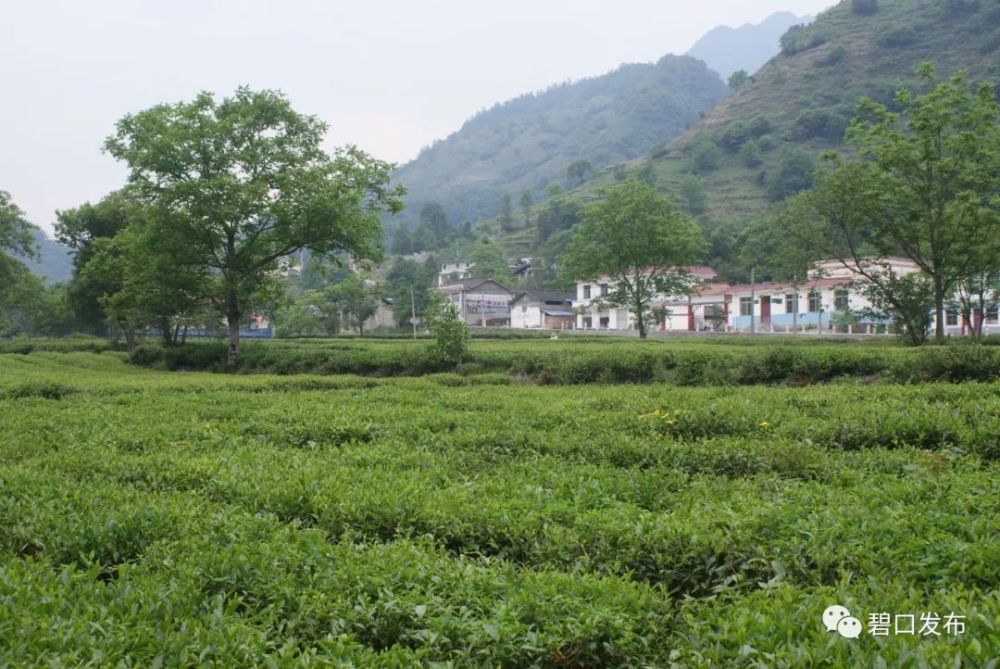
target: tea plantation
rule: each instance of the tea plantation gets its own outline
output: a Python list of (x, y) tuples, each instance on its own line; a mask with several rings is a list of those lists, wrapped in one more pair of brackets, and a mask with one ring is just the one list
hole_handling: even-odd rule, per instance
[[(228, 376), (189, 369), (213, 366), (211, 346), (182, 360), (151, 348), (129, 363), (123, 353), (42, 349), (0, 355), (0, 666), (711, 667), (997, 667), (1000, 653), (1000, 383), (994, 383), (996, 358), (988, 352), (917, 352), (889, 347), (624, 346), (616, 357), (607, 343), (580, 343), (550, 356), (543, 342), (476, 343), (468, 377), (419, 366), (421, 343), (313, 344), (248, 348), (244, 371), (282, 371)], [(870, 634), (869, 615), (880, 613), (941, 616), (937, 634)], [(820, 616), (829, 605), (842, 604), (866, 625), (859, 639), (826, 631)], [(963, 617), (962, 633), (943, 627), (949, 614)]]

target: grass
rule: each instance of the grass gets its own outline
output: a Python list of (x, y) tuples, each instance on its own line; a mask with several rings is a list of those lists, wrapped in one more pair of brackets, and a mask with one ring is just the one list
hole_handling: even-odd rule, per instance
[[(169, 373), (128, 365), (119, 353), (0, 355), (0, 429), (0, 666), (97, 664), (151, 666), (203, 665), (508, 666), (985, 666), (1000, 650), (1000, 496), (995, 435), (1000, 427), (1000, 386), (988, 383), (863, 386), (851, 381), (810, 387), (685, 388), (674, 385), (511, 386), (505, 375), (386, 378)], [(832, 603), (842, 603), (865, 622), (869, 612), (953, 612), (968, 616), (963, 636), (839, 639), (821, 628), (820, 613)]]

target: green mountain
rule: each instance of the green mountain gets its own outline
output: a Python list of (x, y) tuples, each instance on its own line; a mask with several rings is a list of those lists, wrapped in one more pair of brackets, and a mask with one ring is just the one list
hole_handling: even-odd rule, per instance
[(779, 39), (790, 27), (805, 22), (806, 18), (797, 16), (790, 12), (777, 12), (758, 24), (746, 24), (736, 28), (725, 26), (717, 27), (702, 37), (686, 54), (703, 61), (726, 80), (735, 72), (742, 69), (752, 74), (779, 52)]
[(843, 148), (843, 135), (861, 97), (868, 96), (891, 106), (897, 88), (904, 85), (918, 86), (914, 70), (924, 61), (937, 63), (940, 78), (965, 68), (974, 79), (1000, 82), (1000, 0), (846, 0), (819, 15), (810, 25), (794, 27), (781, 38), (782, 52), (756, 73), (749, 82), (717, 105), (691, 130), (643, 159), (605, 171), (564, 198), (577, 202), (593, 197), (598, 187), (610, 185), (626, 174), (637, 175), (678, 196), (684, 206), (707, 221), (741, 223), (761, 215), (770, 203), (810, 185), (809, 176), (820, 154), (827, 150)]
[(49, 239), (41, 229), (34, 227), (33, 232), (37, 255), (36, 259), (21, 259), (31, 272), (46, 279), (50, 283), (54, 283), (68, 281), (72, 275), (72, 254), (70, 250), (55, 240)]
[(678, 136), (725, 95), (726, 88), (719, 76), (700, 61), (684, 56), (667, 56), (654, 64), (628, 64), (604, 75), (552, 87), (540, 93), (525, 95), (498, 105), (471, 118), (459, 131), (423, 150), (416, 159), (398, 169), (394, 178), (408, 187), (407, 208), (400, 220), (416, 221), (425, 203), (440, 202), (448, 221), (455, 225), (500, 214), (505, 193), (518, 210), (521, 194), (527, 189), (537, 202), (550, 184), (576, 185), (567, 175), (567, 168), (576, 161), (581, 180), (592, 171), (645, 154), (654, 143)]

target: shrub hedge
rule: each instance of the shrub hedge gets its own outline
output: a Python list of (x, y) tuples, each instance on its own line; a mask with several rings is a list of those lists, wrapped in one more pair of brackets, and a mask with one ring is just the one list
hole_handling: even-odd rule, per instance
[[(621, 341), (613, 343), (551, 342), (551, 347), (526, 343), (501, 345), (474, 343), (468, 357), (469, 371), (504, 373), (532, 382), (563, 385), (594, 383), (642, 383), (663, 382), (694, 386), (777, 384), (804, 385), (848, 378), (898, 383), (986, 381), (1000, 378), (1000, 351), (993, 347), (967, 346), (929, 347), (919, 349), (855, 346), (806, 346), (784, 345), (744, 347), (646, 345)], [(350, 374), (391, 377), (424, 375), (448, 371), (425, 343), (403, 342), (363, 342), (343, 343), (326, 341), (306, 345), (285, 342), (249, 343), (242, 348), (238, 371), (245, 373), (299, 374)], [(172, 348), (149, 345), (139, 346), (129, 357), (135, 365), (171, 370), (220, 371), (224, 368), (226, 344), (213, 341)]]

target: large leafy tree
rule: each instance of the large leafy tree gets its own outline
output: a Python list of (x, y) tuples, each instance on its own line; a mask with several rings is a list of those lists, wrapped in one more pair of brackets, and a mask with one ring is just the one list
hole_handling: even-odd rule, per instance
[(324, 292), (326, 299), (336, 307), (343, 318), (344, 324), (349, 327), (357, 329), (360, 335), (364, 336), (364, 326), (366, 321), (377, 313), (379, 299), (383, 289), (382, 285), (363, 274), (352, 274), (343, 281), (327, 287)]
[(41, 335), (56, 336), (69, 334), (72, 330), (73, 325), (65, 298), (65, 287), (60, 284), (48, 287), (41, 278), (33, 274), (23, 265), (14, 269), (15, 280), (8, 290), (0, 292), (0, 336), (22, 335), (31, 336)]
[(24, 213), (13, 201), (9, 193), (0, 190), (0, 335), (24, 334), (29, 335), (44, 334), (55, 335), (68, 333), (71, 325), (65, 306), (65, 292), (61, 286), (46, 286), (42, 279), (32, 274), (24, 264), (22, 259), (35, 257), (34, 227), (27, 220)]
[(472, 271), (476, 277), (490, 278), (501, 283), (509, 284), (512, 280), (509, 266), (505, 260), (503, 247), (497, 243), (483, 238), (472, 244), (465, 255), (473, 266)]
[[(925, 277), (899, 275), (873, 243), (870, 222), (880, 214), (880, 192), (870, 166), (857, 163), (845, 165), (832, 156), (833, 168), (816, 171), (814, 189), (794, 196), (781, 204), (764, 226), (764, 242), (747, 237), (740, 257), (768, 258), (762, 263), (765, 273), (772, 272), (788, 280), (788, 271), (800, 271), (802, 264), (822, 259), (834, 259), (857, 275), (859, 288), (873, 306), (868, 315), (874, 319), (892, 318), (901, 334), (914, 344), (925, 342), (932, 303), (926, 299), (928, 294)], [(768, 240), (775, 245), (769, 255), (766, 249)]]
[(393, 314), (395, 322), (401, 326), (411, 325), (411, 320), (414, 314), (418, 319), (422, 317), (426, 309), (427, 297), (436, 277), (436, 268), (428, 264), (420, 264), (410, 259), (402, 258), (396, 260), (388, 272), (386, 279), (386, 290), (393, 303)]
[(801, 222), (801, 208), (795, 208), (795, 197), (780, 206), (773, 209), (771, 215), (766, 218), (750, 222), (741, 232), (736, 245), (739, 249), (735, 263), (743, 280), (752, 276), (785, 282), (793, 287), (796, 303), (792, 305), (793, 331), (798, 332), (798, 315), (802, 310), (798, 301), (801, 287), (807, 284), (812, 266), (819, 258), (814, 244), (805, 244), (790, 233), (790, 229)]
[(102, 241), (110, 239), (126, 228), (139, 209), (138, 205), (126, 192), (118, 191), (108, 195), (95, 204), (87, 203), (73, 209), (57, 211), (56, 236), (59, 241), (74, 250), (73, 267), (73, 276), (67, 288), (67, 295), (74, 318), (83, 329), (94, 333), (102, 331), (106, 320), (117, 320), (108, 313), (101, 301), (104, 296), (118, 289), (121, 277), (116, 273), (84, 272)]
[(680, 266), (699, 260), (705, 242), (699, 228), (688, 216), (678, 211), (672, 200), (647, 184), (637, 180), (630, 180), (601, 192), (599, 201), (587, 207), (562, 259), (562, 273), (575, 279), (595, 281), (606, 277), (611, 285), (610, 294), (604, 299), (610, 305), (626, 307), (634, 312), (641, 339), (647, 335), (646, 321), (650, 303), (655, 296), (685, 294), (692, 288), (692, 280)]
[(236, 369), (240, 322), (254, 296), (274, 281), (279, 260), (304, 248), (320, 254), (346, 253), (359, 258), (379, 258), (381, 251), (381, 211), (400, 211), (402, 189), (390, 187), (390, 165), (349, 146), (328, 154), (320, 147), (328, 126), (317, 118), (296, 112), (281, 92), (240, 89), (220, 102), (206, 92), (189, 102), (159, 105), (121, 119), (104, 146), (114, 156), (129, 164), (129, 184), (140, 197), (160, 211), (158, 234), (184, 249), (189, 262), (211, 270), (214, 280), (208, 297), (226, 319), (229, 337), (227, 369)]
[(31, 224), (27, 221), (23, 212), (12, 200), (10, 194), (4, 191), (0, 191), (0, 292), (5, 292), (13, 286), (15, 277), (19, 275), (24, 266), (18, 257), (33, 257), (35, 252)]
[(83, 267), (80, 277), (84, 283), (103, 287), (99, 301), (109, 320), (115, 322), (125, 334), (128, 347), (133, 348), (135, 329), (152, 326), (158, 329), (165, 345), (177, 344), (183, 328), (202, 321), (206, 310), (205, 294), (209, 279), (207, 269), (185, 262), (183, 248), (170, 248), (171, 238), (158, 235), (156, 221), (138, 216), (123, 230), (113, 237), (96, 239), (91, 245), (89, 262)]
[[(852, 265), (861, 270), (875, 266), (865, 258), (875, 255), (903, 254), (915, 263), (929, 282), (936, 316), (936, 338), (943, 341), (946, 303), (959, 284), (970, 277), (991, 277), (997, 272), (997, 239), (1000, 234), (1000, 109), (988, 84), (971, 87), (965, 74), (960, 72), (946, 82), (936, 83), (933, 65), (923, 65), (918, 72), (931, 90), (919, 95), (903, 88), (897, 93), (896, 112), (869, 100), (862, 103), (861, 114), (848, 131), (849, 143), (864, 160), (864, 165), (840, 165), (809, 197), (819, 215), (820, 235), (829, 238), (831, 233)], [(879, 279), (877, 268), (871, 281)]]

